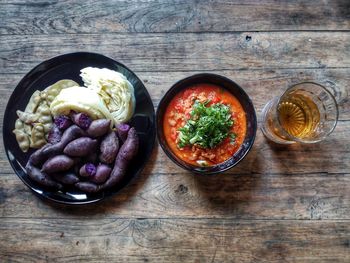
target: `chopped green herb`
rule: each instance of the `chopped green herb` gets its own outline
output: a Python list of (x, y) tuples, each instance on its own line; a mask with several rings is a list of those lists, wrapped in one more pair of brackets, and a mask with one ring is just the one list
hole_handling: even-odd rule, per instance
[(207, 106), (210, 101), (202, 103), (195, 101), (192, 111), (190, 113), (190, 118), (183, 127), (179, 129), (179, 140), (178, 144), (180, 148), (190, 145), (196, 145), (202, 148), (213, 148), (216, 146), (229, 136), (232, 140), (232, 136), (236, 137), (236, 135), (230, 132), (232, 127), (234, 123), (231, 116), (231, 112), (229, 107), (221, 103), (218, 103)]
[(230, 136), (230, 143), (233, 144), (236, 142), (236, 137), (238, 136), (234, 133), (231, 133)]

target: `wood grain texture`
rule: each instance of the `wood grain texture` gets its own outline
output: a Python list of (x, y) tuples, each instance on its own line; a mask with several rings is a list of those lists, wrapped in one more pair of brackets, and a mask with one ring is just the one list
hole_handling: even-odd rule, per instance
[(117, 262), (265, 262), (348, 262), (350, 258), (349, 249), (349, 234), (350, 229), (348, 221), (321, 222), (295, 221), (243, 221), (195, 219), (187, 220), (158, 219), (156, 220), (142, 219), (126, 220), (122, 219), (78, 220), (63, 220), (57, 219), (36, 221), (29, 219), (18, 219), (14, 222), (12, 218), (2, 220), (0, 227), (0, 248), (0, 258), (14, 262), (87, 262), (100, 262), (104, 261)]
[[(326, 140), (314, 145), (300, 145), (280, 146), (269, 142), (262, 134), (260, 130), (257, 131), (257, 137), (253, 147), (248, 156), (237, 166), (230, 170), (230, 173), (237, 174), (286, 174), (291, 175), (303, 173), (305, 174), (314, 173), (334, 173), (339, 174), (348, 173), (350, 169), (350, 148), (347, 142), (349, 135), (350, 121), (339, 122), (337, 127), (330, 137)], [(145, 168), (146, 173), (176, 174), (181, 173), (182, 169), (175, 165), (164, 153), (158, 145), (153, 155)], [(7, 161), (4, 151), (0, 153), (0, 163), (2, 166), (2, 173), (7, 174), (12, 174), (13, 172)]]
[(73, 207), (52, 204), (38, 198), (16, 177), (8, 162), (1, 141), (0, 150), (0, 262), (267, 262), (350, 262), (350, 146), (349, 141), (350, 119), (350, 2), (346, 0), (303, 1), (299, 0), (230, 1), (226, 0), (176, 1), (80, 0), (0, 0), (0, 135), (2, 130), (3, 115), (9, 96), (24, 74), (44, 60), (64, 53), (86, 51), (101, 53), (121, 62), (133, 70), (145, 84), (156, 108), (164, 93), (178, 80), (199, 72), (212, 72), (231, 78), (245, 89), (252, 99), (259, 117), (263, 105), (290, 85), (306, 80), (311, 80), (323, 84), (332, 91), (340, 102), (340, 120), (334, 132), (327, 140), (315, 145), (280, 146), (266, 141), (259, 129), (253, 149), (239, 165), (221, 175), (211, 176), (196, 176), (176, 167), (157, 144), (145, 170), (119, 193), (99, 203), (87, 206)]
[[(348, 96), (350, 89), (350, 69), (321, 69), (315, 70), (307, 69), (305, 70), (238, 70), (215, 72), (233, 79), (245, 89), (252, 99), (259, 118), (262, 109), (266, 102), (282, 92), (288, 86), (304, 80), (313, 80), (323, 84), (333, 91), (339, 99), (343, 99), (340, 109), (340, 121), (337, 128), (329, 139), (319, 144), (301, 147), (297, 146), (281, 147), (268, 143), (258, 130), (255, 145), (252, 151), (245, 160), (243, 164), (234, 169), (234, 173), (259, 173), (263, 174), (276, 173), (285, 173), (289, 174), (322, 172), (333, 173), (347, 173), (350, 169), (349, 145), (344, 143), (348, 138), (348, 133), (350, 122), (350, 103)], [(169, 87), (178, 80), (195, 73), (183, 72), (168, 72), (167, 74), (150, 72), (136, 72), (144, 82), (150, 93), (155, 105), (156, 105)], [(0, 111), (4, 112), (7, 101), (14, 87), (20, 80), (23, 74), (2, 74), (0, 78)], [(176, 174), (181, 170), (166, 157), (161, 149), (146, 168), (148, 173), (167, 173), (171, 171)], [(3, 173), (13, 173), (9, 165), (3, 151), (0, 151), (0, 161), (4, 168)], [(285, 166), (277, 165), (280, 161), (289, 163)], [(2, 126), (3, 114), (0, 114), (0, 129)], [(292, 153), (287, 150), (292, 149)]]
[(258, 1), (248, 0), (231, 1), (225, 0), (215, 1), (205, 0), (197, 1), (193, 0), (159, 1), (122, 1), (118, 0), (88, 1), (69, 0), (63, 1), (51, 0), (29, 1), (16, 0), (18, 1), (0, 1), (0, 34), (44, 34), (98, 33), (143, 32), (210, 32), (244, 31), (326, 30), (350, 30), (350, 6), (348, 0), (305, 1), (291, 0), (278, 1), (270, 0)]
[[(86, 217), (98, 219), (101, 215), (109, 217), (115, 214), (125, 218), (134, 217), (163, 217), (170, 218), (174, 217), (187, 218), (197, 217), (208, 218), (279, 219), (349, 219), (350, 196), (349, 192), (350, 150), (348, 140), (350, 105), (345, 99), (341, 109), (340, 121), (332, 136), (322, 143), (306, 146), (278, 146), (270, 143), (264, 138), (259, 129), (254, 147), (247, 157), (237, 166), (223, 175), (211, 177), (199, 177), (188, 174), (171, 162), (158, 145), (142, 175), (118, 195), (98, 204), (80, 209), (67, 207), (63, 210), (59, 207), (49, 205), (36, 198), (21, 182), (14, 174), (3, 151), (0, 154), (0, 163), (2, 167), (2, 177), (0, 177), (0, 205), (1, 217), (15, 217), (19, 208), (23, 217)], [(349, 69), (314, 69), (297, 70), (286, 69), (284, 70), (236, 70), (215, 72), (233, 79), (245, 88), (255, 104), (258, 116), (266, 102), (288, 85), (302, 80), (313, 79), (331, 88), (342, 98), (349, 90)], [(156, 106), (164, 93), (175, 81), (194, 73), (184, 72), (168, 72), (167, 74), (151, 72), (136, 72), (146, 85)], [(0, 103), (2, 113), (12, 89), (24, 74), (0, 74), (0, 98), (5, 103)]]
[[(313, 81), (325, 86), (337, 99), (340, 103), (339, 108), (340, 113), (339, 120), (350, 120), (350, 102), (349, 98), (350, 90), (350, 68), (338, 68), (334, 69), (322, 68), (317, 69), (274, 69), (244, 70), (234, 70), (208, 71), (211, 73), (222, 75), (227, 77), (233, 80), (245, 90), (251, 98), (258, 114), (259, 114), (266, 103), (275, 96), (279, 95), (288, 87), (294, 84), (305, 81)], [(179, 80), (198, 73), (198, 72), (179, 71), (157, 72), (140, 72), (136, 71), (136, 73), (143, 82), (151, 96), (153, 102), (156, 107), (165, 93), (173, 84)], [(12, 73), (10, 74), (0, 74), (0, 90), (1, 94), (0, 99), (0, 113), (4, 112), (7, 102), (13, 90), (24, 76), (26, 73)], [(0, 128), (2, 123), (3, 114), (0, 114)], [(200, 72), (208, 72), (206, 69)]]
[(45, 202), (34, 196), (16, 176), (2, 174), (0, 182), (0, 217), (37, 218), (84, 218), (88, 220), (98, 220), (102, 217), (110, 218), (114, 217), (127, 218), (216, 218), (239, 219), (282, 219), (315, 220), (326, 219), (330, 220), (349, 219), (350, 207), (349, 187), (350, 183), (349, 174), (340, 175), (323, 173), (286, 175), (280, 174), (271, 175), (253, 174), (244, 175), (228, 173), (209, 177), (203, 177), (195, 176), (185, 172), (173, 174), (149, 174), (145, 172), (119, 193), (97, 204), (79, 207), (73, 207), (53, 204)]
[[(101, 53), (111, 57), (125, 64), (132, 70), (151, 72), (221, 70), (244, 69), (273, 69), (345, 67), (350, 68), (350, 32), (263, 32), (261, 33), (226, 33), (180, 34), (176, 33), (142, 34), (82, 34), (18, 36), (19, 35), (4, 36), (0, 37), (0, 73), (25, 73), (44, 60), (61, 54), (78, 51), (87, 51)], [(252, 39), (247, 39), (248, 35)]]

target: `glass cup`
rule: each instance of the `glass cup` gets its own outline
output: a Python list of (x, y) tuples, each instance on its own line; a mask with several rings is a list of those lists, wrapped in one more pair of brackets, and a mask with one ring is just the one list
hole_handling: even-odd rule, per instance
[(275, 97), (264, 106), (262, 113), (262, 130), (265, 136), (272, 141), (280, 144), (305, 143), (315, 143), (321, 141), (331, 134), (336, 126), (339, 114), (337, 102), (334, 96), (324, 87), (316, 83), (310, 82), (304, 82), (292, 86), (285, 91), (280, 97)]

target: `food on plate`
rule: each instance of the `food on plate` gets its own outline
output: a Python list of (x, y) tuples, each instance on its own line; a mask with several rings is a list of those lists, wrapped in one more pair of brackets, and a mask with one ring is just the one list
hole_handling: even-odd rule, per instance
[(92, 139), (88, 137), (82, 137), (77, 139), (76, 139), (67, 144), (63, 151), (63, 153), (73, 157), (81, 157), (89, 155), (90, 153), (95, 151), (97, 146), (97, 141), (96, 139)]
[(134, 127), (130, 127), (127, 138), (124, 143), (120, 148), (116, 158), (114, 167), (109, 177), (105, 183), (100, 187), (103, 189), (108, 189), (119, 183), (123, 178), (125, 175), (127, 167), (129, 163), (136, 155), (138, 151), (139, 143), (139, 141), (138, 136)]
[(104, 164), (99, 164), (96, 169), (96, 173), (92, 176), (91, 181), (92, 182), (98, 184), (104, 183), (108, 178), (112, 170), (108, 165)]
[(60, 142), (60, 141), (62, 137), (62, 132), (56, 124), (54, 124), (49, 132), (48, 137), (48, 143), (54, 144)]
[(31, 179), (41, 185), (58, 190), (63, 190), (67, 187), (75, 188), (88, 193), (94, 193), (111, 188), (118, 184), (125, 176), (127, 167), (138, 151), (138, 137), (135, 129), (125, 122), (131, 118), (134, 112), (135, 106), (134, 88), (123, 74), (110, 70), (89, 67), (81, 70), (81, 75), (86, 87), (79, 86), (76, 82), (69, 80), (61, 80), (41, 91), (37, 90), (32, 95), (24, 111), (16, 110), (18, 118), (15, 123), (14, 133), (20, 148), (25, 152), (30, 148), (38, 149), (30, 155), (26, 167), (26, 171)]
[(134, 89), (132, 85), (123, 74), (106, 68), (101, 68), (88, 67), (81, 70), (81, 74), (80, 75), (84, 81), (84, 85), (90, 89), (95, 91), (100, 97), (110, 112), (114, 120), (115, 124), (122, 123), (128, 121), (132, 116), (134, 112), (135, 106), (135, 102)]
[[(49, 132), (53, 124), (53, 117), (55, 117), (56, 125), (61, 130), (65, 130), (69, 125), (67, 116), (73, 112), (79, 113), (72, 118), (73, 122), (83, 129), (87, 129), (91, 121), (95, 120), (104, 119), (110, 120), (110, 128), (114, 125), (126, 122), (130, 119), (134, 112), (135, 106), (134, 88), (124, 75), (118, 72), (104, 68), (98, 68), (88, 67), (81, 70), (81, 76), (86, 87), (81, 87), (75, 82), (71, 80), (61, 80), (48, 87), (42, 91), (36, 90), (32, 95), (24, 111), (17, 110), (18, 119), (13, 132), (22, 151), (25, 152), (30, 148), (39, 148), (48, 141)], [(34, 138), (34, 142), (32, 135), (34, 126), (35, 137), (39, 135), (39, 130), (42, 134), (42, 127), (44, 130), (44, 139)], [(93, 127), (90, 133), (95, 132)], [(54, 137), (50, 133), (50, 139)], [(61, 116), (61, 119), (56, 117)]]
[(43, 124), (41, 123), (35, 123), (33, 126), (31, 133), (31, 138), (30, 147), (35, 148), (39, 148), (46, 144), (47, 142), (45, 136), (45, 129)]
[(65, 172), (61, 173), (54, 173), (50, 175), (53, 179), (59, 183), (66, 185), (73, 185), (78, 182), (79, 182), (79, 180), (78, 176), (74, 175), (76, 174), (72, 172)]
[[(38, 122), (43, 125), (45, 133), (45, 135), (46, 137), (48, 133), (51, 128), (53, 123), (52, 118), (51, 112), (49, 106), (49, 105), (46, 101), (42, 101), (39, 105), (36, 111), (36, 113), (38, 116)], [(35, 148), (34, 146), (33, 148)]]
[(38, 168), (33, 165), (29, 160), (25, 168), (28, 175), (32, 180), (44, 186), (52, 188), (61, 189), (62, 189), (62, 184), (59, 183), (53, 180), (49, 175), (44, 172), (43, 172)]
[(53, 116), (65, 115), (69, 115), (71, 111), (87, 114), (90, 118), (95, 119), (107, 118), (108, 119), (113, 120), (112, 116), (104, 103), (95, 91), (85, 87), (75, 86), (62, 90), (52, 102), (50, 106), (50, 109)]
[(16, 113), (20, 121), (21, 121), (26, 124), (31, 124), (36, 122), (37, 120), (38, 122), (39, 115), (37, 114), (32, 113), (28, 112), (25, 112), (18, 110), (17, 109)]
[(24, 152), (28, 151), (28, 150), (30, 146), (30, 139), (27, 133), (23, 130), (19, 129), (17, 129), (13, 130), (14, 135), (15, 133), (16, 140), (21, 150)]
[(80, 86), (75, 81), (67, 79), (63, 79), (65, 80), (60, 80), (45, 89), (41, 92), (40, 96), (46, 100), (49, 106), (58, 94), (64, 89), (75, 86)]
[(37, 90), (32, 94), (32, 95), (29, 100), (27, 106), (26, 104), (25, 112), (30, 113), (34, 113), (36, 110), (39, 104), (42, 100), (43, 99), (41, 95), (41, 91)]
[(92, 121), (90, 117), (87, 114), (83, 113), (76, 113), (71, 111), (70, 114), (72, 121), (81, 128), (85, 130), (88, 129)]
[(126, 138), (127, 138), (128, 132), (130, 128), (130, 126), (128, 124), (124, 123), (120, 124), (119, 123), (116, 127), (117, 133), (119, 137), (122, 141), (123, 142), (125, 142)]
[(212, 166), (223, 162), (230, 158), (240, 147), (243, 142), (246, 132), (246, 115), (240, 103), (233, 94), (218, 86), (210, 84), (198, 84), (187, 88), (178, 93), (171, 101), (166, 110), (163, 123), (163, 129), (167, 143), (174, 154), (187, 163), (198, 166)]
[[(125, 175), (127, 167), (132, 159), (136, 156), (137, 152), (138, 152), (139, 142), (138, 136), (134, 127), (131, 127), (128, 133), (128, 137), (124, 143), (120, 148), (115, 161), (113, 169), (110, 173), (108, 178), (102, 178), (107, 181), (102, 184), (97, 184), (95, 178), (91, 181), (87, 182), (79, 182), (74, 185), (81, 190), (88, 193), (95, 193), (102, 190), (109, 189), (121, 182)], [(97, 175), (97, 170), (95, 175)]]
[(94, 164), (90, 163), (87, 163), (82, 166), (81, 167), (79, 171), (80, 176), (85, 177), (91, 177), (95, 175), (96, 173), (96, 166)]
[(101, 142), (100, 147), (100, 152), (99, 159), (104, 163), (109, 164), (113, 163), (115, 159), (119, 149), (119, 141), (117, 136), (114, 131), (113, 133), (109, 133), (109, 134), (105, 136)]
[(55, 116), (54, 123), (56, 125), (58, 129), (62, 131), (65, 130), (72, 125), (72, 123), (71, 119), (67, 116), (63, 115), (60, 115), (56, 117)]
[[(80, 113), (70, 113), (68, 118), (71, 120), (68, 128), (64, 125), (65, 130), (62, 132), (56, 123), (62, 123), (55, 119), (54, 124), (50, 132), (52, 139), (51, 143), (47, 143), (41, 148), (37, 150), (30, 156), (26, 167), (28, 175), (35, 181), (44, 186), (61, 190), (68, 186), (76, 188), (87, 193), (95, 193), (112, 187), (117, 184), (124, 178), (128, 164), (137, 153), (138, 149), (138, 137), (135, 128), (130, 127), (126, 141), (119, 148), (121, 140), (118, 138), (116, 129), (110, 129), (110, 120), (105, 119), (101, 119), (89, 122), (89, 125), (83, 129), (76, 124), (74, 118)], [(64, 120), (63, 116), (58, 116), (59, 120)]]
[(18, 110), (16, 111), (18, 118), (15, 124), (15, 128), (12, 132), (16, 135), (16, 139), (22, 151), (27, 152), (29, 148), (39, 148), (45, 144), (46, 144), (48, 138), (48, 134), (52, 126), (52, 115), (49, 107), (52, 101), (60, 91), (71, 86), (79, 85), (77, 83), (71, 80), (61, 80), (42, 91), (36, 90), (31, 96), (27, 105), (26, 106), (24, 111)]
[(99, 119), (91, 122), (91, 123), (87, 130), (87, 134), (92, 137), (98, 137), (102, 136), (107, 133), (110, 127), (110, 125), (111, 121), (106, 119)]
[(43, 165), (41, 170), (42, 172), (51, 173), (66, 171), (70, 169), (74, 164), (74, 160), (66, 155), (61, 154), (53, 157), (47, 160)]
[(79, 182), (74, 185), (80, 190), (87, 193), (95, 193), (99, 191), (100, 191), (101, 188), (97, 184), (90, 182), (84, 181), (86, 182)]
[(71, 125), (62, 135), (62, 137), (60, 141), (54, 144), (47, 144), (45, 145), (41, 148), (33, 153), (30, 157), (31, 161), (36, 165), (42, 164), (45, 161), (53, 156), (57, 155), (62, 152), (66, 145), (77, 138), (86, 135), (85, 131), (76, 125)]

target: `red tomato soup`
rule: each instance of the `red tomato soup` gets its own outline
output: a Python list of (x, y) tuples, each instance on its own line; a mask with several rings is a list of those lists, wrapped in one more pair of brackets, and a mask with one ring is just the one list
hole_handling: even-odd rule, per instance
[[(239, 101), (228, 91), (215, 85), (209, 84), (198, 84), (189, 87), (183, 90), (172, 99), (165, 112), (163, 124), (164, 135), (169, 146), (173, 153), (185, 162), (198, 166), (202, 165), (209, 166), (215, 165), (223, 162), (230, 158), (240, 147), (244, 140), (246, 132), (246, 115)], [(214, 147), (202, 147), (195, 143), (180, 147), (179, 142), (180, 141), (179, 134), (181, 133), (180, 129), (185, 125), (192, 115), (195, 102), (205, 103), (206, 107), (216, 104), (225, 105), (229, 107), (231, 118), (234, 124), (230, 128), (230, 134), (234, 134), (234, 140), (229, 135)]]

